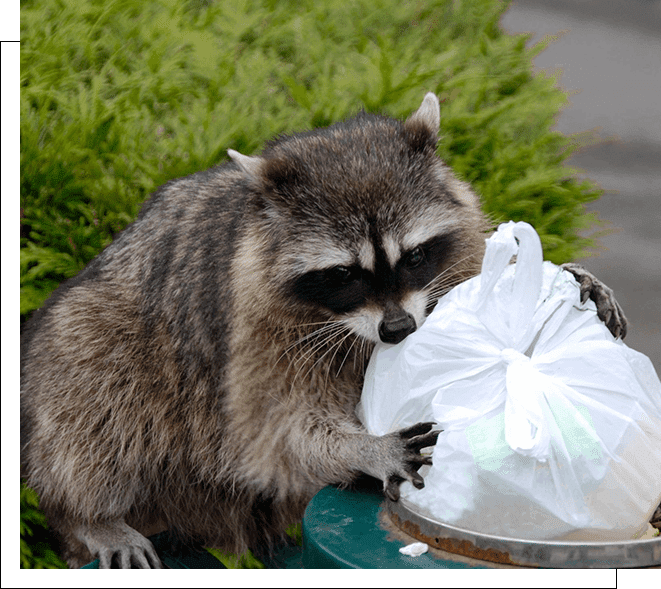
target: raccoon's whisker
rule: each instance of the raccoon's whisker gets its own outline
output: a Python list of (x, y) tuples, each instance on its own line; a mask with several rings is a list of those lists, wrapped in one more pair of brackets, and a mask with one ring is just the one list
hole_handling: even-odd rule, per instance
[[(334, 352), (328, 364), (328, 372), (330, 372), (330, 367), (337, 353), (341, 347), (344, 341), (351, 335), (351, 331), (347, 331), (349, 332), (344, 335), (338, 340), (331, 344), (328, 348), (316, 361), (310, 369), (311, 371), (315, 367), (334, 350)], [(337, 333), (338, 338), (342, 333), (341, 331)], [(348, 329), (347, 327), (343, 325), (344, 329)]]
[(437, 302), (441, 299), (448, 293), (456, 286), (463, 281), (459, 281), (455, 284), (450, 284), (444, 287), (440, 287), (431, 291), (427, 292), (428, 304)]
[[(329, 320), (329, 321), (307, 324), (303, 324), (296, 327), (300, 327), (304, 325), (323, 325), (323, 327), (313, 331), (301, 337), (288, 346), (278, 358), (274, 364), (271, 371), (272, 372), (283, 357), (287, 355), (289, 351), (300, 346), (301, 343), (308, 339), (318, 337), (322, 335), (326, 332), (330, 332), (337, 327), (337, 321)], [(297, 352), (290, 364), (295, 360), (298, 354)]]
[[(349, 347), (339, 367), (335, 376), (337, 378), (339, 375), (347, 359), (358, 339), (358, 337), (354, 337), (354, 338)], [(351, 333), (350, 332), (342, 341), (347, 340), (345, 339), (351, 335)], [(355, 363), (355, 354), (354, 356), (354, 365)], [(332, 358), (331, 360), (331, 365), (332, 363)]]
[(370, 359), (373, 350), (375, 346), (368, 340), (363, 339), (362, 346), (361, 350), (363, 354), (362, 360), (365, 368)]
[(467, 277), (464, 273), (460, 274), (456, 274), (448, 275), (440, 277), (442, 279), (433, 281), (423, 290), (429, 292), (440, 288), (444, 288), (449, 285), (455, 286), (460, 283), (464, 281)]
[[(476, 256), (475, 252), (474, 254), (470, 254), (459, 260), (444, 270), (429, 281), (423, 288), (423, 290), (426, 290), (432, 286), (437, 281), (443, 278), (444, 279), (448, 278), (447, 273), (451, 270), (456, 266)], [(458, 276), (454, 274), (450, 276)]]
[(461, 283), (475, 275), (476, 274), (458, 271), (448, 275), (440, 275), (433, 280), (426, 286), (424, 290), (431, 291), (436, 290), (440, 288), (444, 288), (449, 285), (453, 287)]
[(319, 337), (328, 331), (332, 331), (335, 326), (334, 324), (326, 325), (326, 326), (311, 332), (306, 335), (299, 337), (295, 342), (288, 346), (278, 360), (278, 363), (284, 355), (291, 350), (295, 348), (300, 349), (300, 345), (306, 340)]
[(339, 321), (334, 319), (329, 319), (324, 321), (307, 323), (297, 324), (293, 327), (297, 328), (308, 327), (318, 325), (333, 325)]
[(429, 301), (437, 300), (459, 284), (472, 277), (475, 273), (467, 272), (459, 269), (453, 272), (450, 272), (458, 265), (472, 258), (477, 254), (471, 254), (461, 259), (430, 280), (422, 290), (426, 294)]
[[(333, 362), (335, 357), (340, 350), (341, 346), (351, 335), (356, 335), (346, 326), (349, 331), (337, 342), (331, 347), (336, 348), (335, 352), (331, 358), (329, 364), (329, 368)], [(349, 350), (350, 352), (351, 347), (350, 345)]]
[[(303, 355), (307, 355), (308, 352), (312, 353), (312, 352), (344, 331), (344, 327), (342, 323), (338, 321), (334, 321), (334, 322), (303, 337), (296, 342), (299, 347), (299, 351), (294, 358), (299, 357), (303, 358)], [(313, 344), (313, 346), (308, 348), (300, 347), (300, 343), (313, 336), (316, 337), (324, 337), (321, 340)]]
[[(323, 322), (306, 324), (305, 325), (320, 325), (324, 326), (318, 329), (314, 330), (307, 334), (302, 336), (287, 348), (285, 351), (288, 351), (293, 348), (298, 346), (301, 343), (307, 339), (319, 336), (327, 331), (331, 331), (337, 326), (338, 322), (335, 320), (331, 320)], [(303, 326), (302, 324), (296, 328)]]
[[(299, 349), (290, 362), (285, 373), (287, 375), (291, 369), (298, 367), (298, 368), (292, 380), (292, 386), (296, 382), (301, 371), (308, 365), (309, 361), (316, 351), (323, 347), (325, 343), (333, 338), (333, 333), (326, 338), (316, 343), (312, 346), (308, 348), (303, 348)], [(307, 374), (308, 370), (303, 377)]]
[[(336, 322), (332, 325), (337, 329), (333, 330), (329, 330), (329, 334), (324, 334), (326, 337), (312, 346), (311, 348), (304, 349), (292, 359), (292, 363), (290, 365), (294, 363), (294, 361), (301, 360), (301, 366), (293, 378), (292, 383), (295, 383), (301, 371), (309, 362), (314, 353), (329, 342), (335, 337), (341, 334), (347, 327), (340, 322)], [(303, 376), (303, 380), (307, 375), (337, 344), (334, 344), (325, 352), (316, 361), (306, 372)]]
[(453, 287), (449, 286), (447, 288), (443, 288), (427, 293), (428, 298), (429, 302), (438, 301), (449, 292), (451, 291)]
[[(335, 349), (337, 351), (342, 344), (351, 333), (348, 327), (341, 322), (337, 322), (341, 329), (337, 333), (333, 334), (333, 337), (337, 337), (341, 335), (342, 331), (349, 330), (349, 332), (337, 341), (331, 344), (328, 348), (308, 369), (302, 377), (304, 380), (310, 372), (330, 353)], [(330, 342), (332, 338), (330, 337), (321, 343), (326, 343)], [(332, 358), (328, 368), (330, 369), (330, 365), (332, 362)], [(309, 360), (310, 354), (307, 357)], [(294, 380), (296, 380), (296, 376)]]
[(435, 297), (437, 298), (447, 293), (453, 288), (458, 285), (464, 282), (468, 277), (464, 275), (455, 275), (451, 277), (446, 277), (446, 280), (438, 284), (433, 285), (433, 287), (425, 289), (426, 294), (430, 297)]
[(365, 338), (360, 337), (360, 343), (357, 349), (354, 354), (353, 361), (354, 370), (358, 369), (357, 368), (357, 362), (363, 360), (364, 354)]
[[(331, 369), (333, 365), (334, 360), (341, 348), (344, 343), (353, 333), (350, 331), (341, 338), (341, 339), (331, 346), (331, 347), (325, 355), (329, 352), (334, 349), (335, 350), (329, 360), (327, 365), (326, 376), (324, 384), (324, 388), (327, 389), (330, 376)], [(339, 372), (346, 359), (346, 355), (336, 375), (339, 375)], [(349, 348), (349, 352), (353, 344), (353, 342)]]

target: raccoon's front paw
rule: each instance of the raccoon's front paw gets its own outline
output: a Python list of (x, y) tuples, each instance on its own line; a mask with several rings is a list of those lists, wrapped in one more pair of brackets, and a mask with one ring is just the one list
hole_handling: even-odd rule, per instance
[(561, 264), (561, 267), (571, 273), (576, 279), (580, 286), (581, 302), (585, 302), (589, 298), (595, 302), (598, 316), (606, 325), (615, 338), (621, 337), (623, 340), (626, 335), (628, 322), (620, 306), (616, 300), (613, 291), (593, 275), (578, 264), (572, 263)]
[(141, 569), (164, 568), (156, 552), (152, 543), (140, 533), (123, 522), (113, 522), (102, 526), (94, 527), (81, 526), (76, 531), (77, 536), (87, 547), (90, 552), (99, 559), (99, 568), (120, 568), (124, 569), (137, 568)]
[(387, 461), (384, 479), (384, 494), (393, 501), (397, 501), (400, 496), (400, 484), (406, 480), (410, 481), (414, 487), (421, 489), (425, 486), (422, 476), (417, 472), (423, 465), (432, 465), (431, 456), (421, 456), (420, 449), (435, 445), (441, 431), (431, 431), (435, 423), (430, 422), (416, 424), (387, 435), (383, 437), (391, 447)]

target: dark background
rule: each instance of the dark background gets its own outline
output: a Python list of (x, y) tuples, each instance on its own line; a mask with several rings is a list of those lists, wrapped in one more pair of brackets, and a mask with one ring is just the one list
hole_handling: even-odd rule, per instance
[(606, 191), (600, 199), (588, 205), (588, 210), (596, 211), (610, 233), (599, 236), (593, 256), (577, 260), (613, 289), (630, 323), (625, 343), (651, 359), (657, 372), (661, 374), (661, 0), (515, 0), (501, 21), (502, 28), (509, 33), (531, 32), (535, 34), (530, 45), (551, 34), (559, 37), (535, 59), (536, 69), (561, 70), (560, 87), (577, 93), (570, 96), (571, 104), (560, 114), (556, 129), (567, 135), (598, 128), (599, 136), (608, 143), (585, 149), (571, 158), (569, 165), (580, 169)]

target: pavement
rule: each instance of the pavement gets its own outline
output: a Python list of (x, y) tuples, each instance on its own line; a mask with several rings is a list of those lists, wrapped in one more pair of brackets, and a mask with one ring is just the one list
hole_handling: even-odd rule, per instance
[(661, 0), (515, 0), (501, 20), (501, 27), (508, 33), (533, 32), (529, 46), (549, 35), (556, 37), (553, 43), (534, 60), (536, 69), (563, 71), (558, 84), (573, 93), (570, 97), (571, 104), (558, 116), (556, 130), (568, 135), (596, 129), (604, 143), (583, 150), (569, 160), (568, 165), (581, 170), (583, 176), (593, 179), (606, 191), (599, 200), (587, 205), (588, 211), (596, 211), (604, 226), (583, 233), (597, 239), (598, 245), (591, 256), (576, 260), (613, 289), (630, 323), (625, 343), (651, 359), (657, 373), (661, 375)]

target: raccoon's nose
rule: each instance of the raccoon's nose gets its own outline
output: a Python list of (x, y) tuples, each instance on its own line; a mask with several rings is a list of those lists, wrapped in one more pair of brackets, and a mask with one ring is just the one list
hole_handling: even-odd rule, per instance
[(385, 343), (396, 344), (402, 341), (406, 336), (415, 331), (417, 327), (415, 320), (412, 315), (401, 309), (395, 314), (387, 314), (380, 323), (378, 329), (380, 339)]

